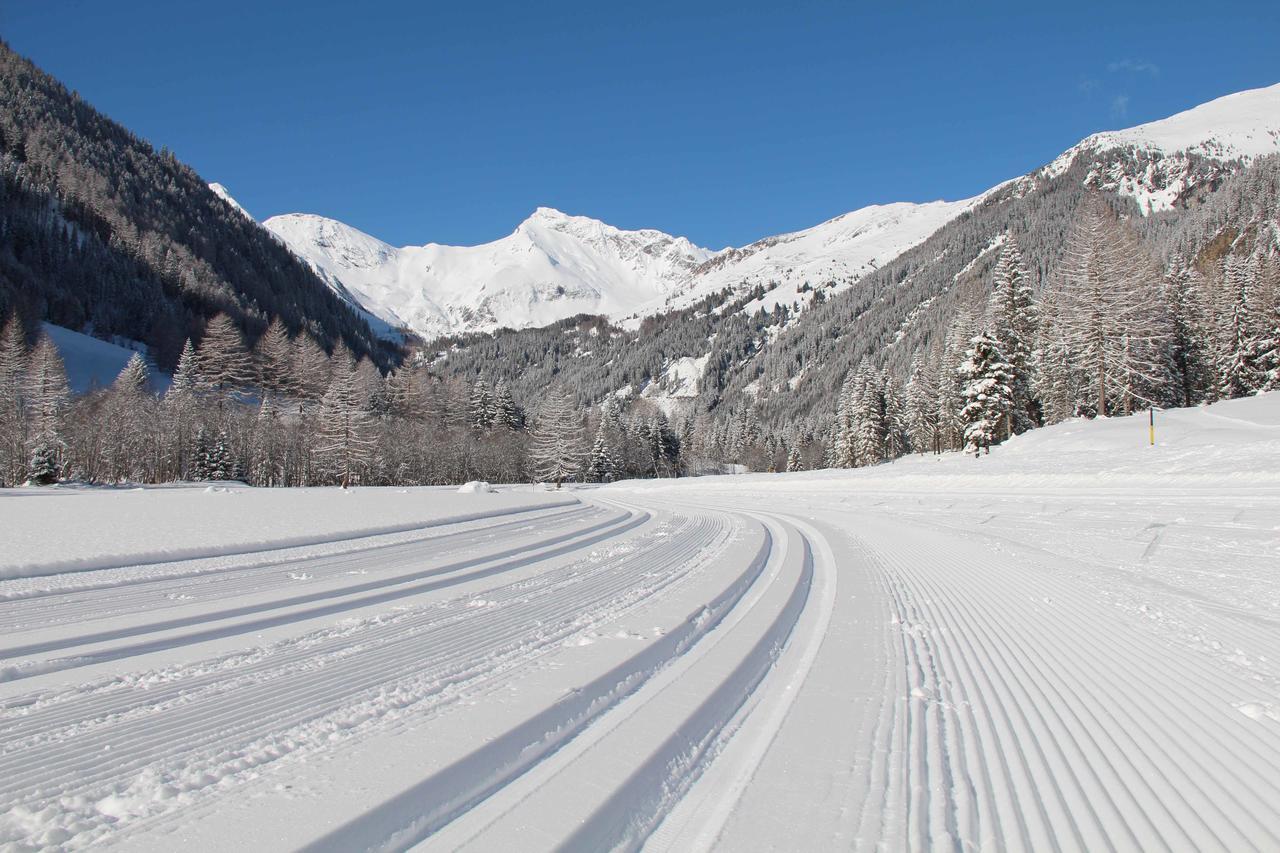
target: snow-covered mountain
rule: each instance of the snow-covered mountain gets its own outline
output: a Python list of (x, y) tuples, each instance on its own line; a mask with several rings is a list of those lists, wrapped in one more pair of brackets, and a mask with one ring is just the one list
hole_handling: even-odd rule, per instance
[(767, 238), (746, 246), (715, 252), (656, 230), (625, 231), (589, 218), (540, 207), (508, 237), (472, 248), (434, 244), (397, 248), (340, 222), (312, 214), (287, 214), (266, 219), (263, 225), (312, 266), (334, 288), (389, 325), (408, 328), (424, 336), (544, 325), (578, 313), (605, 314), (616, 320), (631, 320), (688, 306), (725, 288), (741, 292), (762, 284), (771, 292), (751, 307), (767, 309), (780, 302), (804, 301), (799, 290), (806, 284), (842, 288), (921, 241), (978, 200), (875, 205), (843, 215), (806, 230)]
[(539, 208), (507, 237), (480, 246), (464, 247), (435, 244), (397, 248), (335, 220), (308, 214), (290, 214), (269, 218), (263, 224), (334, 286), (352, 294), (364, 308), (391, 325), (405, 327), (426, 336), (462, 331), (482, 331), (543, 325), (580, 313), (617, 315), (631, 312), (640, 304), (659, 301), (715, 253), (682, 239), (654, 230), (624, 231), (586, 217), (570, 216), (549, 208)]
[(1024, 180), (1051, 178), (1065, 172), (1078, 158), (1087, 157), (1098, 162), (1089, 177), (1099, 186), (1133, 198), (1145, 214), (1170, 209), (1199, 184), (1217, 177), (1222, 164), (1232, 161), (1244, 162), (1280, 151), (1280, 84), (1227, 95), (1170, 117), (1124, 130), (1107, 131), (1091, 135)]
[[(432, 245), (397, 248), (335, 220), (307, 213), (270, 217), (263, 224), (321, 275), (335, 290), (390, 327), (404, 327), (424, 336), (544, 325), (578, 313), (602, 314), (634, 326), (643, 317), (691, 306), (704, 297), (727, 290), (742, 296), (760, 286), (766, 293), (747, 304), (747, 310), (768, 310), (779, 304), (806, 306), (817, 288), (832, 296), (931, 236), (937, 230), (1007, 185), (1029, 187), (1064, 173), (1081, 157), (1091, 164), (1088, 181), (1134, 198), (1143, 212), (1163, 211), (1183, 201), (1197, 186), (1214, 181), (1229, 164), (1280, 151), (1280, 84), (1223, 97), (1163, 120), (1088, 137), (1039, 170), (965, 201), (871, 205), (806, 229), (715, 252), (656, 230), (624, 231), (593, 219), (540, 208), (505, 238), (475, 247)], [(213, 189), (235, 206), (220, 184)]]

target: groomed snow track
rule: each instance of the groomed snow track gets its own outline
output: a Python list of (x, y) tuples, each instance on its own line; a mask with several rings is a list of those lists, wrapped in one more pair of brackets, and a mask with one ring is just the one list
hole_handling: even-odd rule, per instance
[(706, 484), (603, 489), (404, 530), (236, 555), (212, 567), (193, 559), (76, 573), (73, 583), (11, 588), (0, 617), (0, 845), (13, 850), (114, 846), (132, 849), (477, 850), (505, 849), (1254, 850), (1280, 848), (1280, 620), (1228, 596), (1231, 575), (1218, 592), (1182, 582), (1212, 552), (1263, 600), (1280, 586), (1267, 572), (1280, 498), (1265, 491), (1210, 512), (1197, 499), (1154, 522), (1139, 499), (989, 498), (950, 505), (946, 496), (774, 493)]

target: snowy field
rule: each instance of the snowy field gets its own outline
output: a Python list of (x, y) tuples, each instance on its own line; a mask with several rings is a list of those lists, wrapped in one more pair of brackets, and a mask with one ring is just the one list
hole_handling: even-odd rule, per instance
[(1148, 447), (1146, 417), (1067, 423), (1017, 438), (984, 459), (915, 457), (870, 470), (637, 482), (556, 492), (501, 488), (493, 494), (436, 489), (255, 490), (233, 485), (143, 490), (8, 490), (0, 500), (0, 848), (509, 850), (643, 848), (654, 850), (1278, 850), (1280, 838), (1280, 394), (1157, 415), (1157, 446)]

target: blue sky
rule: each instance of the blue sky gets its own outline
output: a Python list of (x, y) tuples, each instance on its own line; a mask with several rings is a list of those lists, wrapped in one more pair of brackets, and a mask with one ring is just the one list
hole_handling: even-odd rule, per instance
[(1090, 132), (1154, 120), (1226, 93), (1280, 82), (1280, 3), (1062, 3), (1029, 13), (1022, 3), (865, 3), (831, 2), (639, 3), (249, 2), (0, 0), (0, 35), (113, 118), (222, 183), (258, 218), (297, 210), (333, 216), (392, 243), (479, 243), (506, 235), (539, 204), (594, 217), (625, 228), (655, 227), (715, 248), (804, 227), (870, 203), (964, 198), (1042, 164)]

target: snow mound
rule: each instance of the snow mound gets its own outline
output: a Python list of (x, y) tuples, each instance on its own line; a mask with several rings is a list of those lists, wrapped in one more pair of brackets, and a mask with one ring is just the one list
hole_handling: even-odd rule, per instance
[(458, 493), (465, 494), (492, 493), (497, 492), (487, 481), (469, 481), (458, 488)]

